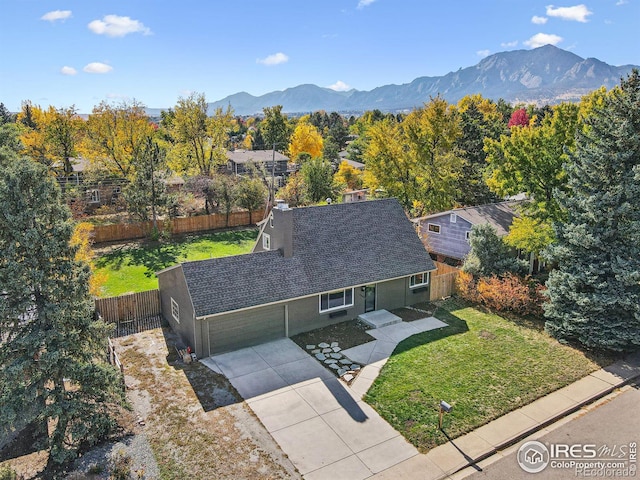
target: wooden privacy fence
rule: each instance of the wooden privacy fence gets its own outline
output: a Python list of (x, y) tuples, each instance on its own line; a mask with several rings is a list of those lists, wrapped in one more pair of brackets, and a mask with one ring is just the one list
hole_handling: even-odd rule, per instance
[(117, 297), (99, 298), (95, 300), (95, 305), (96, 309), (105, 321), (109, 323), (114, 323), (120, 320), (142, 319), (160, 315), (161, 310), (159, 290), (155, 289), (136, 293), (122, 295)]
[(433, 272), (431, 277), (430, 300), (432, 301), (450, 296), (456, 292), (456, 280), (459, 273), (459, 269), (440, 262), (434, 262), (437, 268), (436, 272)]
[[(219, 213), (208, 215), (175, 218), (164, 221), (158, 221), (158, 230), (166, 230), (171, 234), (178, 234), (189, 233), (233, 227), (253, 225), (263, 219), (264, 210), (258, 210), (251, 213), (247, 211), (235, 212), (230, 213), (227, 222), (227, 215)], [(153, 221), (135, 223), (122, 223), (107, 225), (98, 225), (94, 226), (93, 243), (102, 243), (143, 238), (149, 235), (153, 230)]]
[(159, 290), (156, 289), (137, 293), (121, 295), (116, 297), (101, 298), (95, 299), (95, 306), (96, 310), (105, 322), (114, 324), (114, 329), (113, 336), (116, 337), (137, 333), (147, 330), (160, 327), (162, 324)]

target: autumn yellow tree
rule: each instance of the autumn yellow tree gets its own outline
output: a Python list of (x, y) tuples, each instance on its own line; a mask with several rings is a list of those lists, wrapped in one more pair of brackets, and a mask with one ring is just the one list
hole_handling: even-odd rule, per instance
[(341, 163), (337, 171), (334, 176), (334, 183), (338, 185), (344, 185), (348, 188), (354, 190), (362, 188), (363, 183), (362, 172), (352, 166), (345, 160), (341, 162)]
[(99, 296), (102, 287), (106, 282), (107, 278), (105, 274), (96, 270), (96, 266), (94, 261), (95, 257), (95, 253), (91, 247), (92, 243), (91, 239), (94, 231), (94, 226), (88, 222), (80, 222), (75, 225), (73, 233), (69, 243), (74, 249), (76, 247), (75, 260), (85, 263), (90, 266), (91, 274), (89, 281), (89, 293), (94, 296)]
[(18, 114), (16, 119), (20, 129), (20, 138), (23, 148), (21, 153), (42, 164), (50, 168), (53, 166), (53, 160), (48, 151), (45, 139), (45, 127), (46, 125), (45, 112), (39, 105), (33, 105), (29, 100), (22, 103), (21, 110)]
[(226, 163), (226, 154), (229, 141), (229, 134), (233, 125), (233, 113), (230, 107), (225, 111), (221, 108), (216, 109), (214, 115), (209, 117), (207, 111), (208, 107), (204, 94), (193, 93), (185, 98), (180, 97), (174, 109), (174, 115), (169, 133), (174, 141), (168, 155), (169, 166), (176, 172), (187, 174), (197, 174), (211, 176), (215, 171), (216, 167)]
[(115, 105), (103, 102), (94, 108), (86, 123), (86, 134), (79, 148), (81, 154), (97, 167), (105, 170), (112, 174), (128, 178), (133, 175), (135, 168), (135, 163), (147, 145), (148, 138), (154, 134), (154, 128), (146, 114), (144, 105), (136, 101), (119, 103)]
[(21, 140), (24, 147), (23, 153), (27, 156), (50, 168), (63, 170), (67, 175), (73, 171), (72, 159), (76, 156), (76, 147), (80, 140), (84, 123), (78, 115), (74, 106), (57, 109), (51, 105), (46, 110), (29, 102), (24, 102), (21, 111), (17, 116), (18, 123), (21, 127)]
[(388, 117), (368, 128), (369, 142), (365, 153), (366, 165), (365, 177), (367, 185), (374, 188), (383, 188), (388, 195), (397, 197), (406, 209), (416, 215), (452, 208), (455, 201), (457, 180), (460, 174), (464, 161), (457, 146), (457, 141), (461, 133), (460, 120), (456, 109), (438, 96), (422, 107), (413, 111), (400, 123)]
[(295, 128), (290, 140), (289, 149), (290, 158), (294, 160), (302, 153), (307, 153), (313, 158), (321, 157), (323, 150), (323, 139), (317, 128), (304, 120), (300, 120)]

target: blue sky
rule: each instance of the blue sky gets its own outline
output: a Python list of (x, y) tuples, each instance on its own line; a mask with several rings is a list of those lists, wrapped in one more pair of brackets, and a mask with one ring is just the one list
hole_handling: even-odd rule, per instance
[(102, 100), (135, 99), (154, 109), (174, 106), (178, 98), (195, 91), (204, 93), (210, 102), (241, 91), (257, 95), (306, 83), (339, 89), (369, 90), (381, 85), (407, 83), (420, 76), (437, 76), (475, 64), (484, 56), (505, 50), (524, 49), (550, 42), (584, 57), (594, 57), (613, 65), (640, 64), (638, 29), (640, 22), (640, 0), (589, 0), (585, 3), (548, 3), (552, 0), (439, 1), (417, 0), (246, 0), (242, 2), (208, 0), (3, 0), (0, 21), (0, 101), (16, 112), (24, 99), (43, 106), (67, 107), (73, 105), (86, 114)]

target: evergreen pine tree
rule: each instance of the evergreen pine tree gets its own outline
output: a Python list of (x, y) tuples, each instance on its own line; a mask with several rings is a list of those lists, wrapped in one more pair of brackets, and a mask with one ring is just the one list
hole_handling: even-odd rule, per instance
[(616, 351), (628, 351), (640, 348), (640, 73), (635, 71), (607, 96), (603, 107), (597, 108), (585, 122), (585, 127), (578, 132), (576, 152), (567, 168), (570, 194), (562, 196), (559, 200), (568, 213), (567, 223), (556, 225), (557, 241), (550, 249), (550, 254), (557, 267), (551, 274), (547, 283), (549, 300), (545, 307), (547, 331), (563, 341), (577, 341), (588, 347)]
[(69, 210), (62, 202), (60, 190), (45, 168), (27, 159), (22, 159), (0, 169), (0, 435), (33, 424), (49, 425), (49, 436), (45, 435), (44, 447), (48, 450), (50, 472), (75, 457), (78, 449), (96, 442), (113, 427), (112, 408), (124, 400), (117, 370), (105, 362), (108, 326), (95, 318), (93, 301), (88, 292), (90, 271), (88, 265), (75, 260), (76, 247), (69, 246), (73, 228)]

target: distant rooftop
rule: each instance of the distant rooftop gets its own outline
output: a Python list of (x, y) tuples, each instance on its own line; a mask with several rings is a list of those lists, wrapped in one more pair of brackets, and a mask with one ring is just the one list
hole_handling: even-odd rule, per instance
[[(227, 158), (232, 161), (238, 164), (242, 164), (251, 162), (260, 163), (269, 162), (273, 160), (274, 156), (273, 150), (235, 150), (227, 152)], [(275, 156), (275, 161), (289, 161), (288, 157), (276, 151)]]

